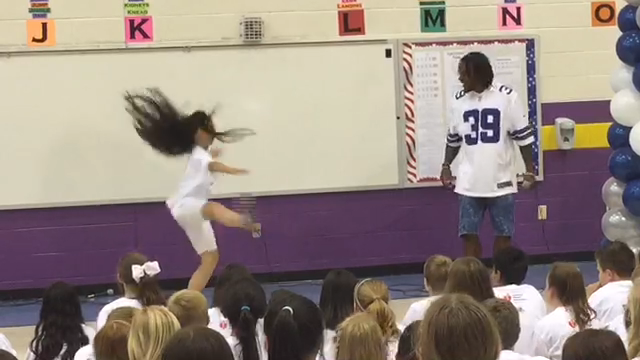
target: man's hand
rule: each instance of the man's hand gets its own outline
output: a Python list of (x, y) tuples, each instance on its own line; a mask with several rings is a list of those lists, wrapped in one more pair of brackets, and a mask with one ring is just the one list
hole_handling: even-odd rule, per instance
[(448, 188), (452, 188), (453, 186), (453, 180), (454, 180), (450, 166), (446, 164), (442, 166), (441, 174), (440, 175), (440, 179), (443, 185)]
[(523, 176), (523, 181), (522, 188), (526, 190), (532, 189), (535, 185), (536, 181), (535, 175), (532, 173), (525, 173)]

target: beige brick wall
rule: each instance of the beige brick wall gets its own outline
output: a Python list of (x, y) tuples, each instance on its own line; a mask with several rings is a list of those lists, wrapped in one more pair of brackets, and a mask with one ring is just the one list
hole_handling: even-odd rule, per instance
[[(609, 74), (617, 64), (614, 48), (618, 33), (617, 27), (591, 28), (591, 2), (576, 0), (520, 0), (524, 5), (524, 33), (540, 35), (541, 44), (541, 86), (543, 102), (605, 99), (611, 96), (609, 85)], [(238, 42), (239, 21), (244, 14), (258, 14), (264, 17), (268, 41), (289, 42), (339, 39), (337, 27), (336, 0), (148, 0), (155, 27), (155, 45), (180, 45), (200, 43), (226, 44)], [(425, 37), (505, 35), (497, 30), (497, 0), (447, 0), (447, 34), (420, 34), (420, 18), (417, 0), (362, 0), (366, 13), (367, 38)], [(124, 42), (123, 5), (122, 0), (50, 0), (51, 18), (56, 19), (58, 48), (71, 47), (122, 47)], [(2, 0), (0, 7), (0, 51), (25, 50), (28, 2), (24, 0)]]

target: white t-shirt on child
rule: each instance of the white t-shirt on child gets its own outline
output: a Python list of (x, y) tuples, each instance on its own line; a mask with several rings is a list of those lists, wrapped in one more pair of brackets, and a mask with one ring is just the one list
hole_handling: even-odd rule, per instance
[(0, 334), (0, 349), (4, 350), (10, 353), (15, 356), (17, 356), (17, 352), (15, 350), (12, 346), (9, 340), (4, 334)]
[[(260, 360), (267, 360), (266, 337), (264, 331), (264, 324), (261, 318), (257, 323), (256, 328), (256, 339), (258, 347), (259, 357)], [(231, 349), (234, 356), (234, 360), (242, 360), (242, 348), (238, 340), (235, 336), (232, 335), (225, 337)]]
[(75, 355), (73, 359), (74, 360), (95, 360), (95, 355), (94, 351), (93, 344), (88, 344), (78, 350)]
[(523, 355), (510, 350), (502, 350), (499, 355), (498, 360), (547, 360), (546, 358), (537, 356), (535, 357), (527, 355)]
[(336, 356), (336, 332), (333, 330), (325, 329), (323, 335), (324, 340), (322, 349), (320, 353), (317, 357), (318, 360), (335, 360)]
[(143, 307), (139, 300), (123, 297), (122, 297), (104, 306), (100, 311), (97, 318), (96, 323), (96, 327), (98, 331), (106, 324), (109, 314), (114, 310), (118, 308), (125, 307), (131, 307), (139, 309), (142, 309)]
[(526, 355), (534, 355), (534, 348), (533, 335), (534, 329), (538, 321), (546, 315), (546, 305), (542, 296), (538, 290), (532, 286), (524, 284), (520, 285), (513, 284), (494, 288), (494, 293), (497, 298), (510, 301), (519, 310), (520, 325), (521, 331), (517, 342), (514, 347), (514, 351), (519, 354)]
[[(332, 330), (324, 330), (324, 346), (319, 355), (315, 358), (318, 360), (335, 360), (337, 348), (336, 347), (336, 332)], [(387, 345), (387, 360), (395, 360), (398, 348), (399, 337), (391, 339)], [(398, 328), (401, 333), (404, 329), (404, 326), (398, 325)]]
[[(580, 330), (574, 320), (574, 317), (570, 309), (563, 307), (559, 307), (539, 321), (534, 330), (535, 355), (545, 357), (551, 360), (560, 360), (564, 344), (568, 338)], [(597, 329), (605, 327), (597, 320), (595, 319), (589, 324), (588, 328), (593, 328)]]
[(436, 300), (441, 296), (435, 295), (426, 298), (412, 303), (407, 312), (401, 324), (402, 326), (406, 327), (415, 321), (419, 321), (423, 320), (425, 314), (429, 306)]
[(607, 326), (609, 330), (613, 331), (617, 334), (618, 334), (621, 339), (627, 349), (628, 345), (628, 333), (627, 329), (625, 325), (625, 318), (624, 314), (617, 317)]
[(617, 317), (624, 314), (624, 307), (627, 303), (629, 294), (633, 284), (631, 280), (623, 280), (621, 281), (610, 282), (597, 290), (589, 297), (588, 301), (590, 306), (596, 311), (598, 320), (602, 323), (608, 325)]
[(231, 326), (228, 320), (221, 312), (219, 308), (215, 307), (208, 310), (209, 319), (209, 323), (208, 327), (220, 333), (226, 338), (232, 337), (232, 331)]
[[(82, 326), (85, 334), (88, 337), (89, 341), (89, 345), (93, 343), (93, 340), (96, 334), (96, 331), (92, 328), (88, 326), (83, 324)], [(30, 348), (28, 348), (25, 356), (26, 360), (35, 360), (35, 354), (33, 354)], [(60, 354), (64, 353), (66, 350), (66, 345), (64, 345), (60, 353), (56, 359), (54, 360), (59, 360)]]

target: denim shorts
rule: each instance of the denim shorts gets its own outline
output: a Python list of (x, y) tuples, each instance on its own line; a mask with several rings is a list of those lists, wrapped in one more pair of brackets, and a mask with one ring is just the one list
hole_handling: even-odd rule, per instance
[(477, 235), (484, 218), (484, 214), (488, 209), (494, 231), (496, 236), (510, 237), (514, 235), (515, 221), (515, 201), (513, 193), (503, 196), (488, 198), (469, 197), (461, 195), (460, 198), (459, 221), (459, 235)]

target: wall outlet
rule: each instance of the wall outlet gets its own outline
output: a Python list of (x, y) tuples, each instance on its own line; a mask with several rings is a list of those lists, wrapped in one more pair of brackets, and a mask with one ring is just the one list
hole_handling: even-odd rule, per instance
[(257, 225), (257, 229), (252, 232), (253, 239), (254, 238), (260, 238), (262, 235), (262, 228), (261, 224), (255, 224)]
[(546, 205), (539, 205), (538, 208), (538, 220), (543, 221), (543, 220), (547, 220), (547, 210), (548, 210)]

